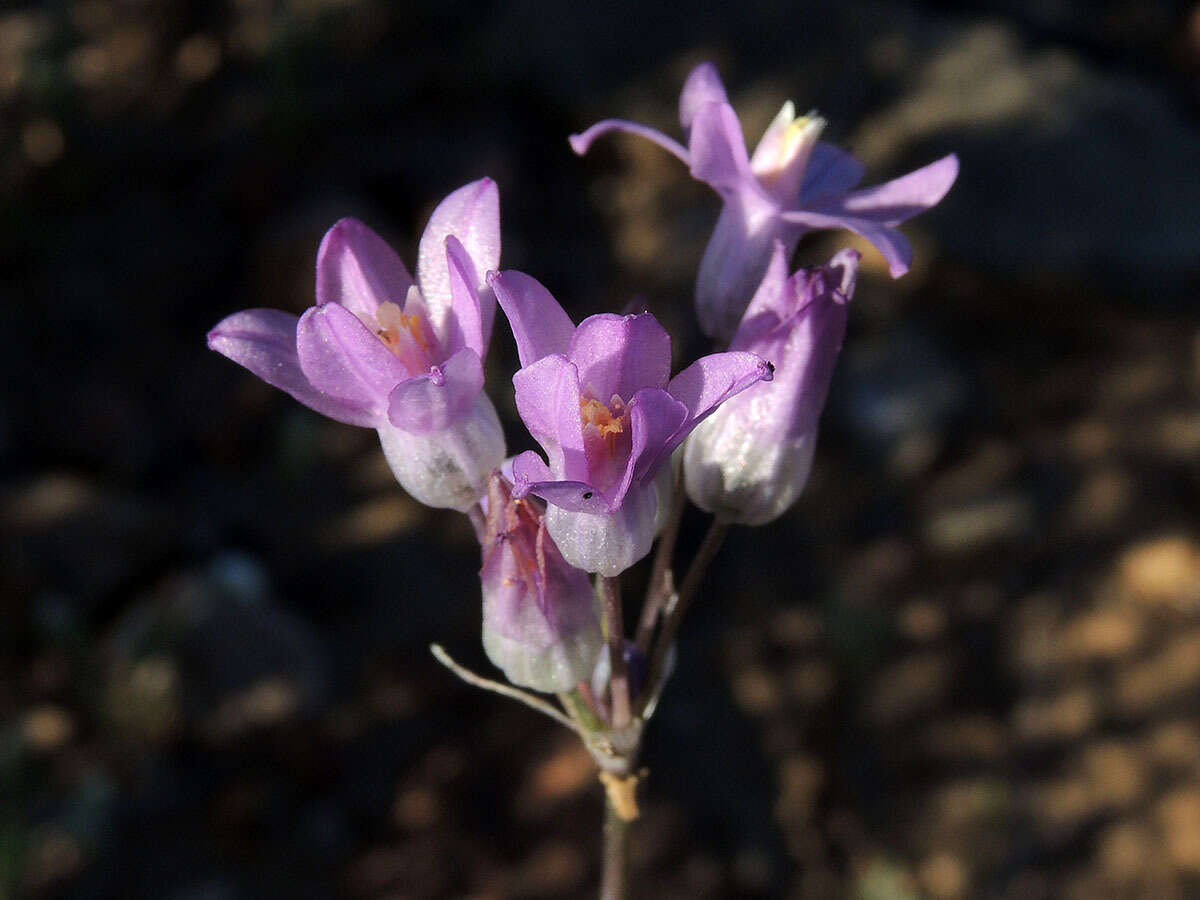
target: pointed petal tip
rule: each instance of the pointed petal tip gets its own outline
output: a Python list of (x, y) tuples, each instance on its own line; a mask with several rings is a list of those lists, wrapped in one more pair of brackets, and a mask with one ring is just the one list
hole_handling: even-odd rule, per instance
[(580, 156), (585, 155), (590, 147), (590, 143), (582, 133), (576, 133), (568, 136), (568, 142), (574, 153)]

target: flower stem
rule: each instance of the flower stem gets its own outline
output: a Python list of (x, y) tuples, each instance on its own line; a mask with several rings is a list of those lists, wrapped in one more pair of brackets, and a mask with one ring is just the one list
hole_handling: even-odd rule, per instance
[(511, 698), (546, 715), (580, 735), (587, 742), (587, 735), (577, 723), (547, 702), (515, 687), (503, 684), (476, 674), (458, 663), (438, 644), (430, 644), (430, 651), (438, 661), (449, 669), (462, 680), (476, 687)]
[(686, 501), (686, 497), (682, 478), (677, 478), (667, 521), (659, 540), (645, 601), (643, 606), (636, 636), (636, 645), (643, 654), (648, 653), (660, 613), (674, 592), (673, 575), (671, 565)]
[(643, 692), (643, 697), (648, 698), (656, 697), (662, 688), (660, 681), (664, 678), (667, 657), (674, 642), (681, 622), (697, 592), (710, 564), (715, 557), (729, 529), (728, 523), (715, 517), (702, 542), (673, 603), (666, 608), (663, 623), (654, 652), (646, 688)]
[(617, 731), (627, 728), (632, 720), (630, 693), (624, 650), (624, 629), (622, 603), (619, 577), (604, 577), (602, 581), (611, 671), (610, 681), (611, 699), (611, 727)]
[(605, 809), (602, 873), (600, 900), (625, 900), (627, 893), (628, 856), (631, 822), (623, 818), (617, 811), (612, 801), (606, 798)]

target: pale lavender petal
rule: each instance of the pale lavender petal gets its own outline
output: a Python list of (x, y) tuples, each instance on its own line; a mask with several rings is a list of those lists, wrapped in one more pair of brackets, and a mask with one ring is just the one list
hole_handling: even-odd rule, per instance
[(830, 195), (846, 193), (860, 183), (865, 174), (865, 166), (850, 154), (831, 144), (824, 142), (818, 142), (809, 160), (800, 194), (800, 204), (804, 205)]
[(750, 169), (744, 138), (737, 116), (728, 104), (708, 103), (696, 110), (689, 141), (689, 149), (691, 160), (690, 170), (693, 177), (708, 184), (724, 196), (735, 192), (746, 191), (763, 192)]
[(358, 426), (373, 427), (378, 424), (379, 414), (373, 409), (342, 401), (322, 393), (309, 382), (301, 369), (296, 343), (298, 316), (275, 309), (249, 309), (228, 316), (208, 333), (208, 346), (244, 367), (268, 383), (282, 390), (312, 409), (335, 420)]
[(604, 514), (611, 512), (610, 504), (601, 492), (586, 482), (570, 480), (558, 480), (543, 460), (534, 451), (527, 451), (514, 458), (513, 467), (514, 481), (513, 496), (519, 498), (531, 493), (552, 504), (571, 511)]
[(449, 234), (444, 242), (449, 273), (452, 302), (450, 314), (446, 322), (447, 329), (444, 341), (447, 352), (453, 354), (464, 346), (473, 350), (479, 359), (485, 358), (487, 349), (483, 327), (479, 285), (480, 281), (471, 258), (457, 237)]
[(730, 346), (734, 350), (747, 349), (749, 345), (774, 329), (793, 312), (791, 300), (794, 294), (789, 290), (788, 251), (783, 241), (776, 238), (766, 272), (747, 308)]
[(632, 484), (654, 476), (657, 466), (669, 456), (668, 446), (672, 438), (688, 417), (689, 409), (663, 389), (648, 388), (640, 391), (635, 395), (629, 407), (630, 426), (632, 431), (631, 450), (624, 476), (610, 498), (614, 505), (620, 505)]
[(332, 302), (342, 305), (358, 316), (373, 319), (380, 303), (389, 301), (403, 306), (413, 279), (395, 251), (374, 231), (357, 219), (345, 218), (336, 223), (324, 236), (317, 254), (316, 297), (318, 307)]
[(513, 377), (518, 413), (531, 434), (543, 447), (555, 472), (566, 478), (589, 480), (588, 469), (585, 455), (578, 372), (575, 366), (562, 355), (554, 354), (543, 358), (518, 371)]
[(614, 394), (626, 403), (639, 390), (645, 387), (665, 388), (669, 379), (671, 362), (670, 336), (653, 315), (644, 313), (639, 315), (621, 316), (613, 314), (594, 315), (581, 322), (574, 334), (568, 356), (578, 368), (580, 388), (584, 396), (608, 405)]
[(680, 122), (685, 131), (691, 127), (696, 114), (700, 107), (706, 103), (728, 103), (727, 95), (715, 65), (709, 61), (695, 67), (686, 80), (681, 92), (679, 114)]
[(846, 229), (861, 235), (879, 250), (889, 264), (889, 271), (893, 278), (900, 277), (908, 271), (913, 255), (911, 244), (899, 231), (884, 224), (864, 218), (845, 215), (828, 214), (803, 210), (795, 210), (782, 213), (783, 220), (810, 229)]
[(550, 354), (567, 354), (575, 327), (566, 313), (545, 287), (534, 278), (516, 270), (502, 272), (488, 272), (487, 282), (508, 319), (516, 342), (521, 366), (527, 366)]
[(689, 408), (689, 415), (681, 428), (682, 434), (677, 434), (676, 445), (697, 424), (709, 415), (724, 401), (760, 381), (770, 381), (774, 375), (771, 363), (750, 352), (730, 351), (702, 357), (673, 378), (668, 387), (668, 393)]
[(488, 177), (456, 189), (436, 207), (421, 237), (418, 251), (417, 278), (435, 328), (441, 336), (450, 310), (452, 298), (445, 240), (450, 233), (457, 237), (473, 261), (477, 273), (484, 273), (499, 266), (501, 244), (500, 229), (499, 194), (496, 184)]
[(300, 319), (297, 329), (297, 347), (300, 365), (306, 377), (318, 390), (343, 403), (373, 411), (378, 418), (384, 418), (388, 405), (388, 395), (399, 382), (411, 376), (404, 366), (370, 330), (350, 311), (336, 303), (329, 303), (324, 306), (310, 308)]
[(696, 306), (701, 325), (706, 334), (726, 343), (733, 337), (746, 308), (762, 279), (777, 239), (783, 239), (787, 253), (794, 249), (801, 229), (787, 225), (780, 220), (778, 206), (749, 193), (727, 199), (702, 258), (696, 281)]
[(389, 397), (388, 416), (392, 424), (415, 434), (427, 434), (445, 430), (470, 410), (484, 383), (484, 375), (479, 357), (472, 348), (467, 347), (460, 350), (440, 366), (435, 366), (428, 372), (402, 382), (393, 389)]
[(814, 204), (815, 210), (866, 218), (890, 226), (895, 226), (927, 210), (940, 202), (953, 184), (959, 172), (959, 160), (954, 153), (906, 175), (879, 185), (858, 190), (824, 204)]
[(570, 135), (568, 140), (575, 153), (582, 156), (586, 154), (596, 139), (611, 132), (625, 132), (647, 139), (656, 144), (679, 159), (686, 165), (690, 164), (689, 152), (678, 142), (661, 132), (648, 126), (626, 120), (614, 119), (607, 119), (592, 125), (582, 133)]

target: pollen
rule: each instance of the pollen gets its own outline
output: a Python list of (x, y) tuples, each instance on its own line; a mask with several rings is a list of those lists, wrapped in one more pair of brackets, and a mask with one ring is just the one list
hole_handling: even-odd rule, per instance
[(590, 425), (597, 428), (601, 436), (610, 437), (623, 433), (625, 428), (624, 404), (618, 396), (614, 395), (610, 402), (611, 408), (597, 400), (581, 398), (580, 404), (582, 420), (585, 427)]

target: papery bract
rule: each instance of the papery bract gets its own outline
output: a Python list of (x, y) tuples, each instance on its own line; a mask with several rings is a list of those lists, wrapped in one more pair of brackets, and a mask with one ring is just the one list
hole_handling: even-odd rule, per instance
[(776, 370), (772, 383), (752, 386), (726, 403), (692, 433), (684, 448), (685, 485), (689, 496), (696, 505), (734, 524), (762, 525), (776, 518), (792, 505), (806, 484), (812, 462), (820, 419), (846, 328), (848, 304), (854, 292), (859, 253), (847, 249), (834, 256), (826, 266), (788, 276), (786, 248), (777, 241), (768, 269), (745, 314), (731, 346), (770, 359)]
[(565, 692), (591, 676), (604, 643), (598, 606), (588, 574), (566, 563), (547, 531), (541, 502), (535, 498), (513, 499), (510, 485), (497, 470), (489, 481), (487, 525), (483, 541), (482, 591), (483, 595), (483, 644), (488, 657), (515, 684), (551, 693)]
[(671, 469), (664, 464), (687, 435), (725, 400), (770, 375), (768, 364), (752, 353), (732, 352), (705, 356), (671, 379), (671, 347), (669, 334), (650, 313), (624, 316), (604, 314), (587, 317), (577, 328), (550, 293), (535, 279), (516, 271), (489, 273), (488, 280), (512, 327), (522, 367), (514, 377), (518, 413), (546, 453), (546, 461), (530, 450), (513, 461), (516, 496), (533, 493), (550, 504), (545, 523), (565, 558), (578, 567), (611, 577), (646, 555), (661, 522), (671, 483)]
[(696, 284), (697, 311), (704, 331), (714, 337), (728, 342), (765, 271), (776, 241), (781, 241), (789, 255), (803, 234), (820, 229), (848, 229), (867, 239), (885, 256), (893, 278), (905, 274), (911, 264), (912, 246), (895, 227), (940, 202), (958, 175), (959, 160), (952, 154), (909, 174), (877, 186), (854, 190), (864, 176), (864, 166), (852, 156), (818, 139), (826, 122), (813, 114), (797, 118), (789, 100), (765, 132), (752, 156), (748, 156), (741, 126), (714, 66), (705, 62), (692, 70), (680, 97), (680, 121), (687, 137), (687, 147), (652, 128), (623, 120), (603, 120), (569, 139), (576, 153), (585, 154), (595, 138), (612, 131), (625, 131), (652, 140), (687, 164), (693, 176), (715, 188), (725, 203), (702, 260)]
[(421, 238), (416, 283), (396, 253), (373, 231), (356, 219), (341, 219), (326, 234), (317, 253), (316, 304), (298, 317), (278, 310), (251, 309), (224, 318), (209, 334), (208, 345), (320, 413), (342, 422), (377, 429), (387, 460), (402, 486), (426, 505), (466, 510), (483, 494), (488, 475), (504, 457), (503, 433), (492, 403), (483, 392), (483, 364), (494, 318), (495, 298), (480, 275), (500, 262), (499, 201), (496, 185), (487, 177), (454, 191), (437, 206)]

